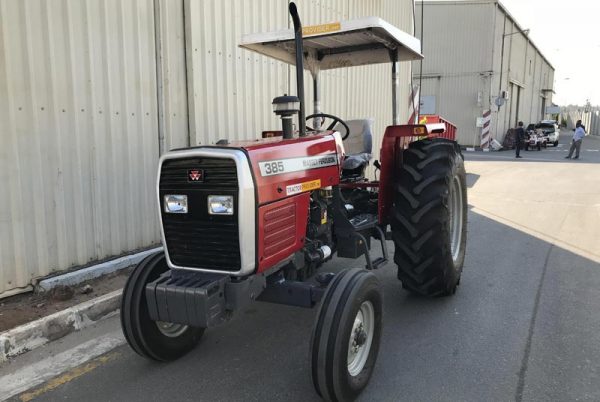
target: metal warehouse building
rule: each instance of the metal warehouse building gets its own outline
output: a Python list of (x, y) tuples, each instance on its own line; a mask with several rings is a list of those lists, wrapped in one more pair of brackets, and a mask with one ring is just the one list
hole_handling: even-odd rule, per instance
[[(458, 126), (458, 142), (467, 146), (486, 146), (489, 136), (501, 141), (509, 128), (515, 127), (520, 119), (526, 124), (536, 122), (546, 117), (545, 109), (552, 104), (554, 68), (527, 35), (527, 30), (519, 25), (504, 6), (498, 0), (468, 0), (464, 1), (430, 1), (416, 2), (416, 37), (421, 35), (421, 18), (423, 18), (422, 43), (424, 58), (422, 69), (421, 112), (443, 115)], [(418, 84), (420, 75), (420, 62), (413, 62), (413, 78)]]
[[(86, 1), (44, 0), (34, 1), (0, 0), (0, 194), (5, 204), (0, 210), (0, 298), (31, 289), (37, 278), (156, 245), (160, 241), (154, 189), (158, 155), (172, 148), (214, 143), (221, 138), (242, 139), (258, 138), (262, 130), (279, 129), (280, 123), (271, 110), (271, 99), (284, 93), (295, 93), (294, 68), (237, 47), (242, 34), (288, 28), (287, 0), (90, 0)], [(387, 65), (348, 68), (322, 73), (322, 111), (348, 119), (374, 117), (374, 142), (379, 145), (384, 129), (392, 120), (390, 71)], [(413, 2), (409, 0), (299, 0), (298, 5), (304, 26), (366, 16), (379, 16), (408, 33), (413, 33)], [(400, 85), (406, 92), (399, 104), (401, 121), (408, 120), (408, 96), (411, 74), (410, 62), (400, 67)], [(307, 99), (312, 99), (312, 87), (306, 84)]]

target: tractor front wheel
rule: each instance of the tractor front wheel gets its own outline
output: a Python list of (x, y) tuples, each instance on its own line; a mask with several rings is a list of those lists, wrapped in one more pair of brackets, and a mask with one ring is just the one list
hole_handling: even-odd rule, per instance
[(326, 401), (353, 401), (367, 385), (373, 371), (379, 348), (382, 324), (382, 295), (379, 281), (373, 273), (359, 269), (341, 271), (332, 280), (322, 299), (311, 338), (311, 358), (313, 383), (318, 394)]
[(395, 248), (394, 259), (398, 267), (398, 277), (405, 289), (424, 296), (445, 296), (454, 294), (459, 283), (465, 257), (467, 217), (467, 197), (466, 176), (463, 158), (458, 146), (455, 142), (444, 139), (427, 139), (411, 143), (403, 154), (403, 164), (398, 173), (398, 177), (395, 187), (394, 205), (391, 215), (391, 226)]
[(191, 327), (181, 324), (152, 321), (149, 315), (145, 294), (146, 284), (155, 280), (163, 273), (167, 271), (168, 267), (163, 253), (157, 253), (146, 258), (139, 263), (129, 277), (124, 288), (121, 304), (121, 324), (123, 332), (128, 343), (137, 354), (150, 359), (160, 361), (171, 361), (183, 355), (195, 347), (205, 329)]

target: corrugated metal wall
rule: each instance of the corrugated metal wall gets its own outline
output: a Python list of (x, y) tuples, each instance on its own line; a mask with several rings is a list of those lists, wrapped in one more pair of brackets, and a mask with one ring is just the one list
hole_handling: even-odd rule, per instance
[(596, 136), (600, 135), (600, 111), (591, 111), (587, 112), (583, 111), (570, 111), (562, 113), (562, 117), (566, 119), (568, 129), (574, 129), (577, 121), (581, 120), (586, 129), (587, 134)]
[[(510, 99), (499, 110), (493, 105), (492, 110), (492, 136), (502, 142), (507, 130), (514, 127), (517, 120), (523, 121), (526, 127), (529, 123), (534, 123), (544, 118), (542, 110), (542, 103), (545, 102), (545, 106), (550, 106), (552, 101), (552, 93), (542, 90), (553, 88), (554, 70), (525, 34), (519, 31), (523, 29), (499, 6), (495, 6), (494, 53), (494, 73), (492, 77), (492, 105), (494, 101), (500, 90), (509, 92)], [(500, 84), (500, 70), (502, 70), (502, 84)], [(502, 49), (502, 39), (504, 35), (504, 49)], [(519, 109), (516, 108), (519, 93)]]
[[(470, 1), (432, 1), (418, 2), (416, 6), (416, 36), (420, 35), (421, 6), (424, 5), (424, 51), (422, 95), (432, 95), (436, 97), (436, 112), (456, 124), (458, 128), (457, 140), (461, 145), (480, 146), (481, 128), (476, 127), (477, 118), (482, 116), (485, 110), (492, 110), (491, 132), (494, 137), (501, 141), (507, 129), (514, 126), (514, 120), (518, 117), (525, 122), (541, 120), (542, 96), (548, 107), (551, 103), (551, 92), (541, 91), (553, 87), (553, 70), (525, 35), (519, 33), (519, 28), (494, 0), (474, 0)], [(502, 91), (510, 91), (511, 100), (498, 111), (494, 102), (500, 91), (500, 70), (502, 70)], [(413, 77), (418, 78), (420, 63), (416, 61), (413, 65)], [(517, 86), (521, 88), (518, 114), (516, 110)], [(503, 54), (502, 60), (502, 38), (506, 33)]]
[[(420, 24), (422, 9), (425, 17), (423, 43), (424, 52), (422, 94), (436, 96), (436, 113), (448, 119), (457, 126), (457, 142), (466, 145), (471, 145), (479, 142), (480, 130), (476, 126), (476, 120), (489, 105), (493, 39), (490, 31), (493, 24), (493, 5), (488, 3), (467, 3), (453, 2), (449, 4), (437, 3), (433, 4), (425, 2), (423, 9), (423, 2), (416, 5), (416, 36), (420, 36), (421, 28)], [(417, 84), (420, 62), (413, 62), (413, 74)]]
[[(257, 138), (262, 130), (279, 129), (281, 123), (272, 112), (271, 101), (275, 96), (296, 92), (294, 68), (285, 64), (237, 47), (239, 39), (243, 34), (289, 28), (287, 2), (278, 0), (208, 1), (186, 1), (186, 16), (189, 28), (188, 55), (194, 76), (188, 76), (190, 99), (190, 132), (191, 144), (212, 144), (222, 138), (242, 139)], [(327, 71), (320, 73), (322, 93), (321, 111), (348, 118), (375, 117), (375, 144), (379, 144), (386, 126), (391, 123), (391, 65), (379, 65)], [(304, 26), (371, 15), (381, 16), (407, 32), (412, 32), (412, 2), (392, 0), (333, 0), (329, 1), (299, 0), (298, 7)], [(406, 95), (400, 97), (401, 120), (407, 119), (410, 64), (404, 62), (401, 66), (402, 89)], [(313, 96), (310, 73), (305, 72), (305, 95), (309, 101)], [(307, 114), (312, 113), (312, 102), (307, 102)], [(214, 21), (224, 21), (221, 25)]]
[(163, 153), (167, 150), (189, 146), (190, 140), (188, 126), (188, 110), (187, 73), (186, 60), (184, 4), (184, 0), (154, 0), (155, 8), (155, 17), (157, 56), (159, 60), (157, 64), (158, 82), (158, 105), (160, 129), (160, 152)]
[(122, 2), (118, 0), (92, 1), (25, 1), (3, 0), (0, 4), (0, 192), (6, 204), (0, 210), (0, 294), (27, 285), (33, 278), (156, 243), (158, 231), (156, 219), (148, 219), (154, 205), (152, 187), (158, 150), (156, 70), (153, 1), (143, 0)]
[[(288, 27), (287, 2), (279, 0), (89, 0), (85, 1), (49, 0), (28, 1), (0, 0), (0, 193), (7, 204), (0, 211), (0, 298), (27, 288), (32, 279), (151, 245), (159, 241), (153, 189), (159, 151), (199, 144), (210, 144), (221, 138), (257, 138), (262, 130), (278, 128), (280, 124), (271, 111), (271, 99), (285, 92), (294, 93), (293, 68), (236, 47), (242, 34)], [(323, 110), (347, 118), (370, 116), (376, 119), (374, 144), (378, 145), (385, 126), (391, 121), (391, 80), (390, 65), (340, 70), (323, 74)], [(411, 33), (412, 29), (412, 4), (410, 0), (343, 0), (319, 1), (299, 0), (299, 8), (305, 25), (375, 14)], [(406, 62), (401, 68), (401, 82), (407, 96), (401, 96), (401, 119), (407, 119), (410, 66)], [(307, 98), (313, 96), (308, 73), (306, 77)]]

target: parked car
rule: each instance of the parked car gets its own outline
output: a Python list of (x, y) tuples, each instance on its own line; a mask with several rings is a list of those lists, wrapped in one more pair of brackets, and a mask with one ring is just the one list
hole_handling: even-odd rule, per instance
[(536, 130), (541, 130), (547, 142), (553, 144), (554, 147), (557, 147), (559, 142), (559, 137), (560, 131), (557, 122), (554, 120), (543, 120), (534, 126)]

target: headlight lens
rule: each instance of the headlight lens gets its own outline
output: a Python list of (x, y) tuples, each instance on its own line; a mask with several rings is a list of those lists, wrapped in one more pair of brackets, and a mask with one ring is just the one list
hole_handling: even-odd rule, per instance
[(208, 195), (208, 210), (209, 214), (214, 215), (233, 215), (234, 209), (233, 196), (217, 195)]
[(187, 195), (164, 195), (164, 211), (167, 213), (188, 213), (188, 202)]

